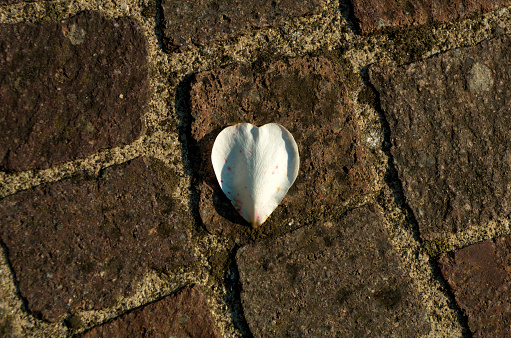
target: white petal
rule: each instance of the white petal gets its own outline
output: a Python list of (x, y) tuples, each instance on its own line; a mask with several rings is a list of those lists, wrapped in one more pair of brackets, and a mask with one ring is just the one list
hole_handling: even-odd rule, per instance
[(222, 190), (231, 201), (236, 209), (253, 227), (257, 227), (264, 222), (280, 203), (298, 175), (299, 165), (299, 159), (298, 148), (291, 133), (279, 124), (273, 123), (267, 124), (259, 128), (247, 123), (243, 123), (225, 128), (217, 137), (213, 146), (212, 155), (212, 162), (215, 173)]

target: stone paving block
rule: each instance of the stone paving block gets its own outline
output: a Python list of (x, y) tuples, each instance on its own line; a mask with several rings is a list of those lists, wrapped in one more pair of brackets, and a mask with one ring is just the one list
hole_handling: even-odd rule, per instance
[(221, 190), (214, 174), (210, 159), (213, 142), (220, 131), (227, 126), (247, 121), (258, 126), (273, 122), (281, 124), (293, 134), (300, 152), (300, 170), (297, 180), (275, 212), (270, 216), (269, 220), (280, 212), (298, 216), (326, 205), (333, 205), (368, 192), (371, 173), (364, 150), (360, 145), (353, 110), (344, 85), (331, 62), (321, 57), (306, 57), (255, 65), (231, 65), (225, 68), (196, 74), (191, 90), (191, 113), (194, 120), (191, 127), (192, 140), (197, 143), (197, 155), (193, 163), (199, 177), (198, 185), (200, 192), (200, 213), (205, 226), (211, 231), (230, 228), (235, 223), (248, 225), (237, 213)]
[(69, 19), (59, 22), (48, 21), (37, 23), (0, 24), (0, 131), (0, 171), (14, 171), (47, 168), (55, 164), (90, 155), (102, 148), (108, 148), (130, 143), (140, 135), (142, 128), (141, 116), (148, 97), (147, 86), (146, 41), (132, 20), (125, 18), (116, 20), (106, 19), (96, 12), (83, 12)]
[(471, 47), (458, 49), (431, 58), (427, 60), (400, 67), (378, 64), (369, 69), (370, 79), (380, 94), (381, 106), (390, 126), (392, 145), (391, 151), (403, 186), (404, 194), (418, 222), (422, 238), (429, 240), (461, 231), (473, 224), (484, 224), (491, 220), (508, 215), (511, 211), (511, 106), (511, 73), (507, 71), (511, 66), (511, 39), (509, 35)]
[(498, 238), (477, 243), (451, 253), (444, 254), (439, 260), (441, 271), (453, 291), (457, 302), (468, 318), (469, 327), (475, 337), (511, 337), (511, 295), (510, 291), (511, 279), (511, 237), (507, 235)]
[(100, 178), (74, 178), (44, 185), (9, 196), (0, 201), (0, 237), (8, 250), (8, 257), (18, 281), (21, 295), (26, 299), (29, 309), (46, 320), (55, 321), (63, 314), (80, 309), (100, 309), (113, 305), (117, 297), (131, 294), (139, 279), (150, 268), (164, 271), (187, 264), (194, 259), (186, 229), (191, 218), (181, 211), (167, 190), (166, 184), (152, 165), (147, 166), (144, 159), (138, 158), (127, 163), (105, 169)]
[(133, 337), (220, 337), (216, 329), (208, 309), (207, 303), (201, 291), (196, 287), (187, 287), (180, 291), (177, 295), (168, 297), (137, 309), (114, 320), (106, 324), (94, 328), (84, 334), (84, 338), (95, 338), (106, 337), (110, 338)]
[(334, 221), (307, 226), (278, 238), (258, 242), (241, 248), (236, 256), (242, 286), (241, 297), (243, 310), (249, 326), (255, 337), (381, 337), (385, 336), (414, 337), (429, 333), (430, 327), (407, 273), (401, 266), (397, 255), (390, 244), (379, 213), (370, 206), (354, 210)]
[(162, 0), (165, 27), (163, 30), (166, 41), (166, 48), (170, 51), (178, 49), (187, 49), (197, 45), (203, 45), (210, 42), (224, 40), (254, 29), (281, 24), (293, 18), (319, 12), (323, 7), (323, 2), (319, 0), (238, 0), (234, 1), (222, 0)]
[(447, 22), (462, 19), (478, 13), (485, 13), (511, 4), (510, 0), (466, 0), (444, 1), (439, 0), (417, 1), (370, 0), (351, 0), (354, 10), (354, 16), (358, 21), (362, 34), (367, 34), (377, 30), (391, 27), (410, 26), (422, 25), (431, 22)]

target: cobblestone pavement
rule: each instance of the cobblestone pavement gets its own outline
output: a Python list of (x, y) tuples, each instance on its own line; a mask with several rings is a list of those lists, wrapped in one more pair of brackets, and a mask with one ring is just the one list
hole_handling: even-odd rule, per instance
[[(511, 335), (511, 29), (511, 1), (493, 0), (399, 2), (384, 0), (151, 0), (0, 1), (0, 337), (126, 337), (149, 336), (202, 337), (503, 337)], [(261, 227), (254, 229), (238, 215), (218, 185), (210, 160), (212, 144), (221, 129), (240, 122), (281, 124), (293, 134), (300, 152), (300, 175), (278, 208)]]

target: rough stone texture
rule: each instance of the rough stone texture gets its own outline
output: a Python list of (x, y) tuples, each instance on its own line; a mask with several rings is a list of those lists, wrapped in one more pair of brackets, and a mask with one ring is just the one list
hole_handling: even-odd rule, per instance
[(412, 337), (429, 332), (429, 326), (409, 280), (389, 242), (378, 213), (369, 206), (352, 211), (335, 221), (303, 227), (280, 238), (262, 241), (240, 248), (236, 257), (242, 285), (241, 299), (245, 316), (252, 332), (257, 337), (363, 337), (386, 336)]
[(83, 338), (92, 338), (107, 337), (111, 338), (132, 337), (220, 337), (214, 325), (214, 323), (209, 313), (206, 301), (198, 287), (186, 287), (175, 296), (170, 296), (156, 302), (137, 309), (109, 323), (94, 328), (85, 334)]
[(50, 2), (47, 0), (0, 0), (0, 5), (8, 5), (20, 3), (40, 2)]
[(107, 168), (99, 179), (75, 178), (44, 185), (7, 197), (0, 201), (0, 238), (7, 247), (8, 256), (19, 284), (20, 293), (27, 301), (29, 310), (52, 322), (68, 311), (72, 312), (77, 309), (99, 309), (113, 305), (118, 296), (130, 294), (148, 268), (163, 270), (186, 264), (194, 259), (185, 226), (189, 216), (180, 211), (166, 188), (170, 183), (162, 179), (152, 166), (147, 166), (141, 157), (125, 164)]
[(247, 32), (251, 29), (281, 24), (292, 18), (318, 12), (322, 7), (322, 0), (238, 0), (234, 1), (224, 0), (162, 0), (165, 28), (163, 28), (167, 50), (186, 49), (198, 45), (203, 45), (210, 42), (223, 40)]
[(105, 19), (98, 12), (83, 12), (63, 22), (51, 22), (8, 24), (0, 24), (0, 132), (0, 170), (12, 171), (47, 168), (55, 164), (90, 155), (100, 149), (130, 143), (139, 136), (142, 128), (141, 118), (147, 97), (146, 41), (131, 20), (124, 18), (116, 20)]
[(425, 239), (432, 239), (459, 231), (473, 224), (483, 224), (487, 221), (508, 215), (511, 211), (511, 102), (511, 73), (507, 71), (511, 66), (511, 37), (505, 36), (498, 39), (487, 41), (473, 47), (457, 49), (424, 61), (401, 67), (379, 64), (370, 68), (370, 79), (380, 94), (381, 105), (390, 126), (393, 156), (403, 187), (405, 196), (419, 224), (421, 235)]
[[(6, 5), (22, 2), (24, 2), (24, 0), (0, 0), (0, 5)], [(28, 1), (26, 2), (30, 2), (32, 1)]]
[[(3, 307), (4, 306), (0, 307), (0, 336), (3, 337), (12, 337), (21, 336), (20, 332), (17, 332), (15, 325), (13, 325), (14, 319), (10, 316), (9, 311), (3, 308)], [(2, 303), (0, 306), (3, 305)]]
[(191, 114), (194, 119), (191, 129), (193, 141), (197, 143), (197, 155), (193, 162), (198, 174), (200, 197), (200, 214), (205, 225), (210, 231), (225, 230), (236, 224), (248, 225), (237, 213), (221, 190), (213, 171), (210, 156), (213, 143), (219, 132), (227, 126), (242, 122), (248, 122), (258, 126), (273, 122), (281, 124), (292, 133), (298, 145), (300, 156), (300, 170), (298, 177), (281, 204), (269, 219), (280, 213), (297, 217), (326, 205), (337, 204), (370, 191), (369, 185), (371, 174), (363, 148), (359, 144), (357, 131), (352, 108), (344, 85), (331, 62), (321, 57), (313, 57), (271, 62), (266, 64), (248, 65), (236, 65), (196, 74), (191, 91)]
[(466, 0), (444, 1), (440, 0), (418, 1), (369, 0), (351, 0), (354, 10), (354, 15), (359, 22), (361, 33), (366, 34), (381, 29), (391, 27), (423, 25), (432, 21), (437, 22), (447, 22), (465, 18), (475, 14), (488, 12), (511, 4), (510, 0)]
[(511, 279), (511, 236), (503, 236), (496, 239), (480, 242), (448, 254), (444, 254), (439, 260), (442, 273), (455, 294), (456, 301), (467, 316), (470, 329), (475, 337), (509, 337), (511, 333), (511, 295), (510, 291)]

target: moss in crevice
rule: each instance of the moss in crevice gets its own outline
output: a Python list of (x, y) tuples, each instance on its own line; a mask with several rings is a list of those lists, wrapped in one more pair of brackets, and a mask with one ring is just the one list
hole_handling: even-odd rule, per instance
[(45, 10), (45, 14), (41, 20), (42, 21), (59, 21), (64, 19), (65, 15), (60, 7), (60, 3), (54, 3), (48, 2), (44, 4)]
[(79, 315), (74, 314), (65, 320), (65, 325), (72, 330), (76, 330), (82, 327), (83, 325), (83, 323)]
[(435, 258), (439, 257), (442, 254), (451, 250), (452, 250), (452, 248), (448, 241), (448, 239), (444, 237), (441, 237), (430, 241), (426, 241), (424, 244), (424, 248), (426, 252), (430, 257)]
[(141, 14), (146, 18), (156, 18), (157, 12), (157, 4), (155, 0), (149, 0), (143, 7)]
[(388, 33), (389, 43), (388, 49), (394, 54), (394, 58), (398, 64), (405, 64), (420, 60), (429, 51), (436, 45), (438, 45), (438, 41), (433, 32), (434, 24), (428, 24), (415, 29), (408, 29), (396, 31), (392, 31)]
[(211, 267), (211, 276), (220, 283), (223, 283), (230, 266), (232, 264), (233, 258), (230, 256), (228, 251), (219, 251), (212, 253), (208, 260)]

